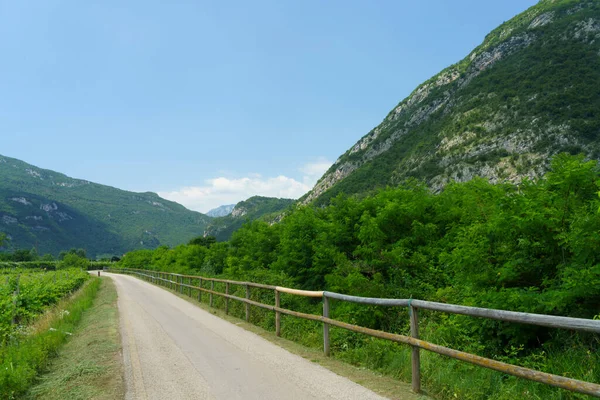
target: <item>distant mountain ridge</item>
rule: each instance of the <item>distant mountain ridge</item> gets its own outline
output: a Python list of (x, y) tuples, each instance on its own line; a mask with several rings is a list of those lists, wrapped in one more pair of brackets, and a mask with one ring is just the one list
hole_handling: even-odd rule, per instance
[(354, 194), (367, 192), (412, 178), (424, 179), (433, 190), (438, 191), (451, 180), (466, 181), (480, 175), (494, 182), (517, 182), (526, 177), (535, 178), (547, 171), (551, 157), (559, 152), (582, 153), (592, 159), (600, 159), (600, 0), (542, 0), (536, 5), (503, 24), (486, 36), (485, 40), (463, 60), (449, 67), (422, 84), (390, 111), (382, 123), (362, 138), (339, 158), (300, 202), (324, 204), (339, 193)]
[(28, 249), (36, 247), (39, 253), (50, 253), (57, 255), (60, 251), (74, 247), (86, 249), (89, 256), (94, 257), (102, 255), (120, 255), (131, 250), (143, 248), (152, 248), (162, 245), (174, 246), (186, 242), (194, 237), (202, 235), (211, 218), (195, 211), (191, 211), (179, 204), (164, 199), (153, 193), (134, 193), (78, 179), (74, 179), (60, 173), (39, 168), (16, 159), (0, 155), (0, 232), (6, 233), (9, 239), (9, 246)]
[(206, 213), (206, 215), (214, 218), (215, 217), (223, 217), (229, 215), (233, 210), (235, 206), (235, 204), (231, 204), (229, 205), (223, 205), (216, 208), (212, 209)]
[(230, 214), (226, 216), (213, 219), (208, 226), (204, 235), (210, 236), (214, 236), (220, 241), (224, 241), (229, 239), (235, 230), (239, 229), (245, 222), (253, 221), (258, 219), (272, 221), (278, 219), (283, 212), (294, 204), (296, 200), (265, 197), (259, 196), (253, 196), (247, 200), (237, 203)]

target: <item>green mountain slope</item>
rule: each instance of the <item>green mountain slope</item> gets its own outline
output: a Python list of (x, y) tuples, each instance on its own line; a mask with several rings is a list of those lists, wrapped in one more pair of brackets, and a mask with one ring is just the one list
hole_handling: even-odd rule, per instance
[(134, 193), (82, 180), (74, 179), (53, 171), (41, 169), (18, 160), (0, 156), (0, 231), (8, 234), (10, 247), (28, 249), (36, 246), (40, 254), (47, 253), (57, 254), (62, 250), (74, 247), (85, 248), (91, 257), (102, 255), (120, 255), (127, 251), (142, 248), (153, 248), (159, 245), (177, 245), (203, 233), (210, 218), (200, 213), (189, 210), (179, 204), (160, 198), (156, 193)]
[(214, 218), (207, 227), (206, 234), (216, 237), (218, 241), (224, 241), (229, 239), (234, 232), (242, 226), (245, 222), (260, 219), (268, 221), (278, 220), (281, 216), (282, 212), (289, 208), (295, 201), (290, 199), (272, 198), (268, 197), (254, 196), (244, 201), (237, 203), (229, 215), (222, 217)]
[(583, 153), (589, 158), (600, 159), (600, 1), (542, 0), (536, 5), (492, 31), (479, 46), (460, 62), (446, 69), (421, 85), (388, 114), (382, 123), (366, 135), (340, 157), (301, 202), (325, 203), (338, 193), (359, 193), (390, 185), (395, 185), (410, 177), (424, 179), (436, 192), (451, 180), (466, 181), (475, 176), (483, 176), (494, 182), (505, 181), (518, 182), (524, 177), (539, 177), (547, 170), (550, 157), (559, 152)]

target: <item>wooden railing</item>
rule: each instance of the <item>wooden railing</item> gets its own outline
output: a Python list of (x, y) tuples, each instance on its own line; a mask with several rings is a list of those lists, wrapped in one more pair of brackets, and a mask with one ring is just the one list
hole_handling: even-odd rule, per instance
[[(213, 307), (213, 295), (225, 298), (225, 312), (229, 314), (229, 299), (245, 303), (245, 319), (249, 322), (251, 305), (275, 312), (277, 337), (281, 335), (281, 313), (323, 323), (324, 354), (330, 356), (329, 327), (333, 326), (399, 343), (409, 344), (412, 348), (412, 390), (417, 393), (421, 392), (420, 373), (420, 348), (429, 351), (493, 370), (568, 390), (600, 398), (600, 384), (577, 380), (509, 364), (441, 346), (419, 339), (418, 310), (424, 309), (498, 320), (558, 328), (600, 333), (600, 321), (593, 320), (472, 307), (410, 299), (388, 299), (359, 297), (324, 291), (308, 291), (255, 283), (177, 274), (166, 272), (132, 269), (109, 269), (110, 272), (126, 273), (136, 275), (156, 284), (165, 286), (182, 293), (187, 288), (189, 297), (196, 290), (200, 301), (203, 291), (209, 295), (209, 305)], [(409, 307), (411, 336), (389, 333), (359, 326), (329, 318), (330, 299), (370, 305)], [(323, 304), (323, 315), (306, 314), (280, 307), (280, 293), (309, 297), (322, 298)], [(275, 305), (264, 304), (250, 299), (250, 288), (273, 290), (275, 295)], [(245, 298), (230, 295), (230, 285), (245, 286)], [(225, 283), (225, 293), (214, 290), (214, 282)], [(210, 289), (204, 288), (204, 282), (210, 282)], [(198, 285), (192, 285), (193, 281), (197, 281)]]

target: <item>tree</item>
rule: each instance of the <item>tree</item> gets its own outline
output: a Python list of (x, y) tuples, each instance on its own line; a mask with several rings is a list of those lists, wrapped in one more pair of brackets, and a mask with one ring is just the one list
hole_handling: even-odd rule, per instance
[(210, 248), (212, 244), (216, 243), (216, 237), (212, 236), (201, 236), (194, 238), (187, 243), (190, 245), (195, 245), (202, 246), (208, 248)]
[(52, 254), (48, 253), (46, 254), (44, 254), (40, 259), (41, 261), (50, 262), (54, 261), (54, 258)]
[(7, 241), (7, 237), (5, 233), (0, 233), (0, 247), (3, 247)]
[(39, 260), (40, 257), (38, 253), (36, 248), (34, 246), (30, 251), (30, 253), (31, 261), (35, 261)]
[(87, 258), (86, 251), (85, 249), (79, 249), (71, 248), (70, 250), (66, 251), (61, 251), (59, 254), (59, 259), (62, 260), (64, 259), (66, 255), (71, 254), (73, 254), (81, 258)]
[(85, 258), (81, 257), (77, 254), (69, 252), (65, 255), (60, 263), (59, 262), (58, 268), (61, 269), (72, 268), (76, 268), (87, 269), (89, 265), (89, 261)]
[(33, 257), (30, 251), (28, 250), (22, 249), (18, 249), (13, 252), (12, 257), (12, 261), (17, 262), (23, 262), (34, 261)]

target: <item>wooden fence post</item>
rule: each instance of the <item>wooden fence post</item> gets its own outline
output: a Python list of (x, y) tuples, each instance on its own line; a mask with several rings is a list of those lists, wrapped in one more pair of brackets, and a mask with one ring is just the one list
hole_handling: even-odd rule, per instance
[[(229, 298), (226, 297), (225, 300), (225, 311), (227, 315), (229, 312)], [(227, 294), (228, 296), (229, 292), (230, 285), (227, 281), (226, 283), (225, 290), (225, 294)]]
[[(416, 393), (421, 393), (420, 370), (420, 349), (416, 346), (412, 346), (412, 355), (411, 359), (412, 367), (412, 391)], [(419, 338), (418, 315), (418, 309), (411, 305), (409, 305), (410, 321), (411, 337), (417, 339)]]
[[(210, 307), (213, 307), (213, 295), (214, 294), (210, 293), (209, 298), (209, 303)], [(214, 291), (214, 280), (211, 280), (211, 284), (210, 287), (211, 291)]]
[[(330, 351), (329, 328), (329, 324), (325, 323), (323, 323), (323, 332), (324, 352), (325, 356), (330, 356)], [(325, 296), (323, 296), (323, 317), (328, 318), (329, 318), (329, 299)]]
[[(245, 305), (245, 316), (246, 322), (249, 322), (250, 316), (250, 306), (247, 302)], [(250, 287), (247, 283), (246, 286), (246, 299), (250, 299)]]
[(202, 278), (199, 278), (199, 282), (198, 297), (198, 301), (201, 302), (202, 298)]
[[(276, 321), (275, 319), (276, 325), (276, 336), (280, 337), (281, 335), (281, 313), (278, 311), (276, 311)], [(280, 309), (280, 293), (276, 288), (275, 291), (275, 306)]]

